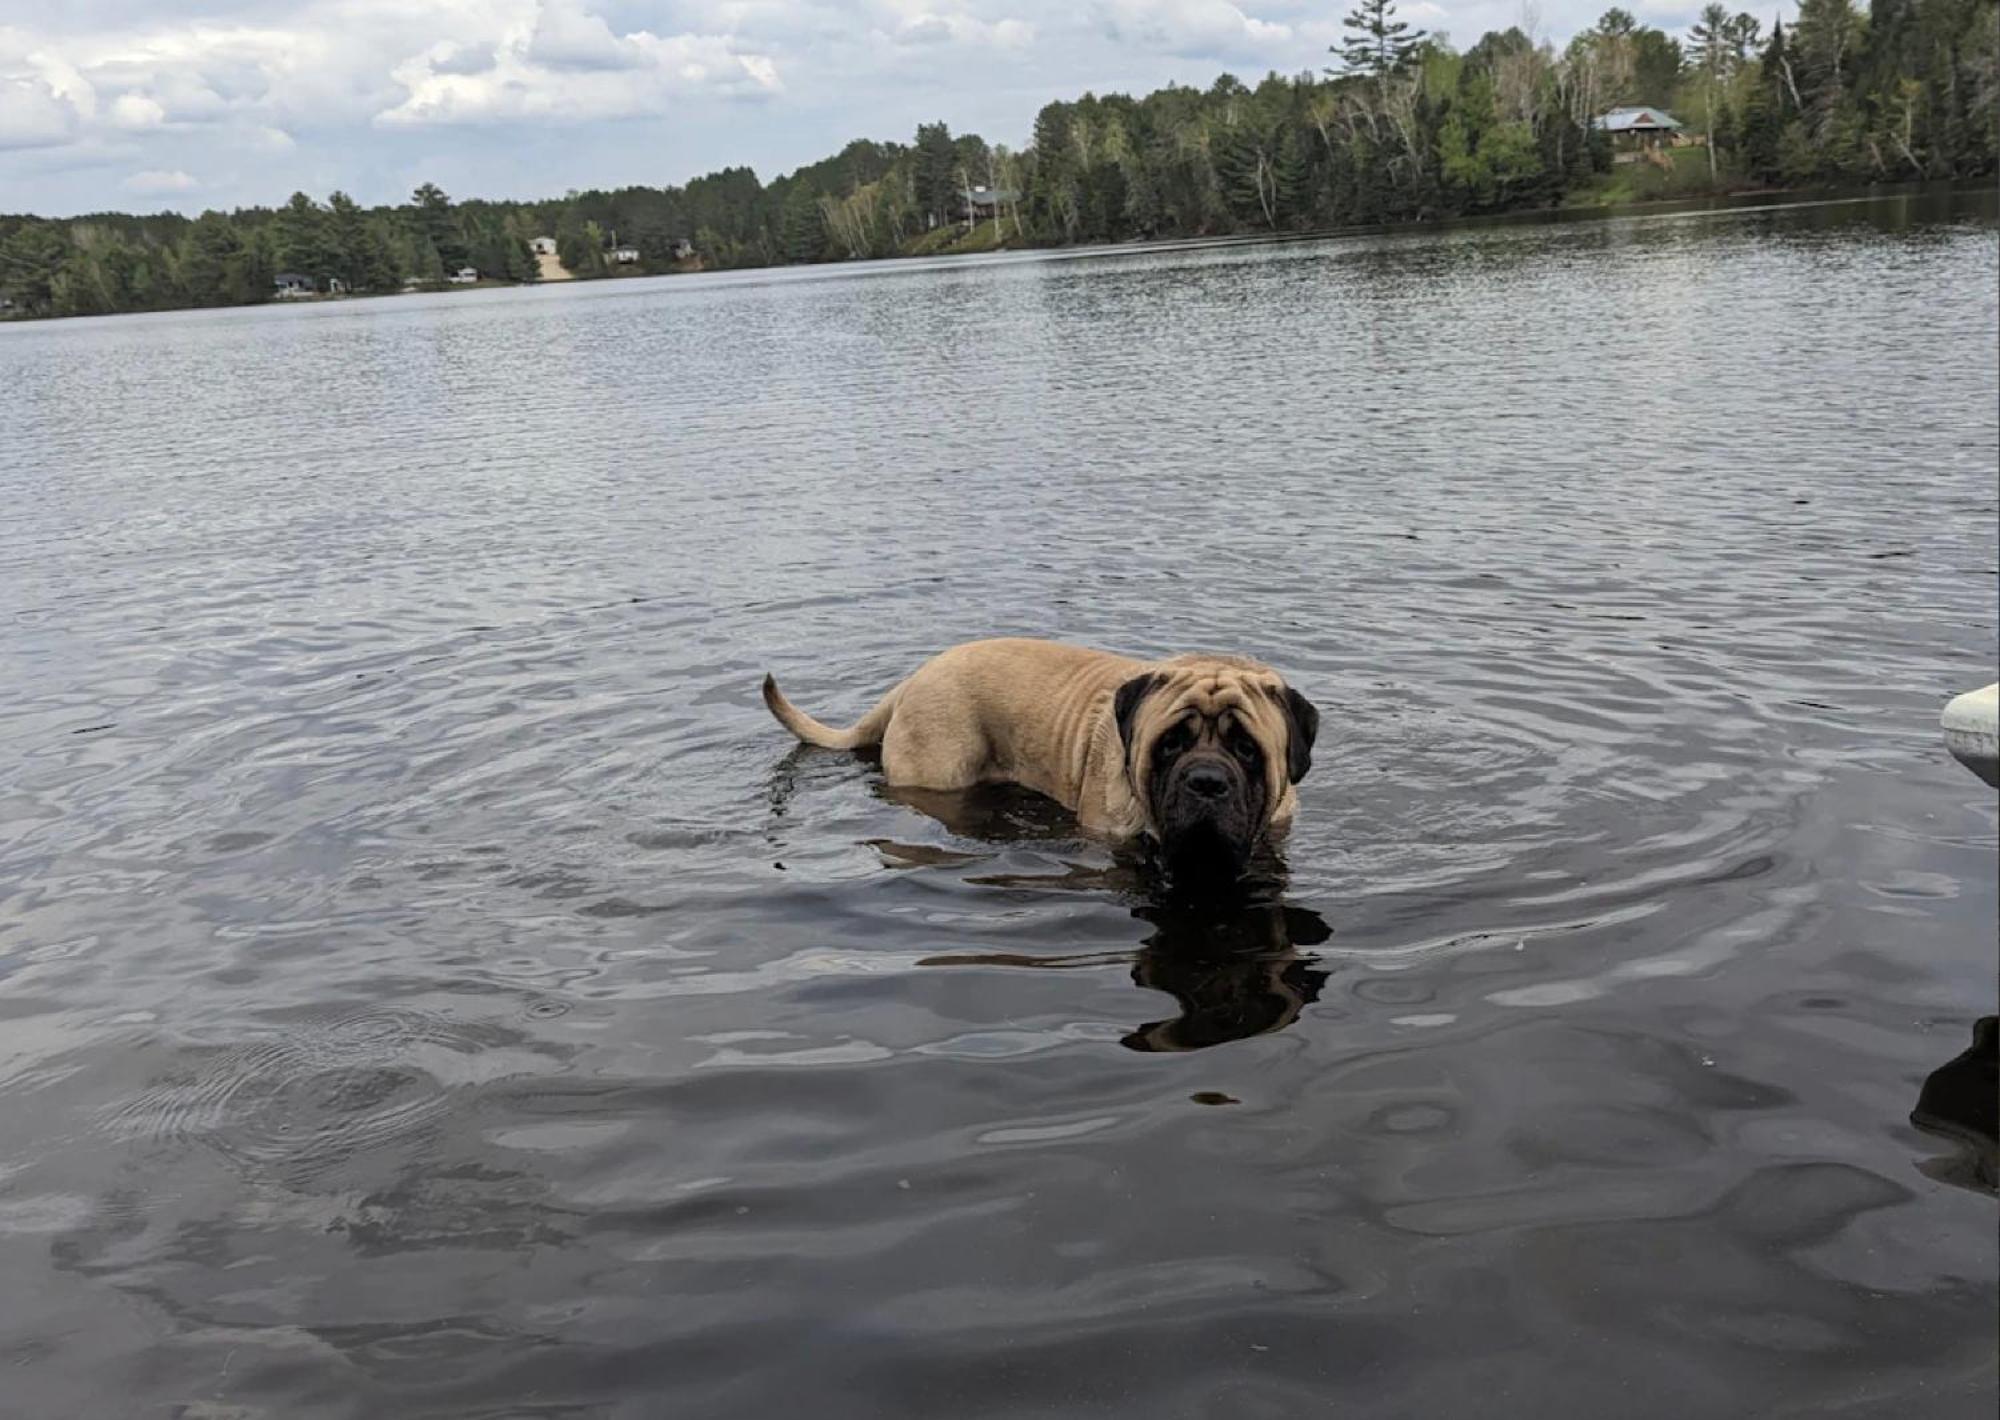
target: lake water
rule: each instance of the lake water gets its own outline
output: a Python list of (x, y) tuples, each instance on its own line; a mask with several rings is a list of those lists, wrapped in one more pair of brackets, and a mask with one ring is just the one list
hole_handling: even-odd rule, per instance
[[(0, 341), (0, 1412), (28, 1417), (1433, 1416), (1991, 1416), (1997, 1234), (1981, 1147), (1911, 1126), (1921, 1091), (1995, 1008), (1996, 796), (1943, 751), (1941, 702), (1995, 676), (2000, 247), (1990, 199), (1652, 216), (1340, 241), (723, 276), (15, 326)], [(1045, 634), (1142, 654), (1221, 647), (1267, 658), (1321, 706), (1325, 725), (1281, 884), (1247, 907), (1176, 909), (1047, 806), (1000, 791), (920, 815), (851, 757), (794, 748), (757, 700), (768, 668), (807, 709), (841, 720), (941, 646), (990, 633)], [(1979, 1113), (1961, 1062), (1933, 1085), (1931, 1114)]]

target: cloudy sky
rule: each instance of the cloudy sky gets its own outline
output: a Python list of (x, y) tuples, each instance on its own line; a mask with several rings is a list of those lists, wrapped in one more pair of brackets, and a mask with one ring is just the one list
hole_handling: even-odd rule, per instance
[[(834, 151), (851, 136), (908, 139), (917, 122), (936, 120), (1019, 146), (1042, 103), (1088, 90), (1142, 92), (1172, 80), (1205, 85), (1225, 69), (1247, 79), (1321, 65), (1351, 0), (532, 0), (82, 0), (38, 6), (0, 0), (0, 211), (183, 210), (281, 202), (291, 191), (344, 189), (366, 203), (399, 200), (423, 180), (462, 196), (535, 197), (579, 187), (671, 183), (728, 164), (752, 164), (766, 178)], [(1463, 44), (1523, 18), (1523, 0), (1405, 0), (1403, 17)], [(1591, 22), (1610, 0), (1537, 0), (1531, 12), (1541, 33), (1559, 41)], [(1673, 34), (1685, 31), (1699, 0), (1629, 0), (1624, 7)]]

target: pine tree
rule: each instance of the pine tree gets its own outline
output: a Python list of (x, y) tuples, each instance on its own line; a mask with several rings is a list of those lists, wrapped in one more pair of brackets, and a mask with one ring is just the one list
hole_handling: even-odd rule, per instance
[(1711, 0), (1703, 9), (1700, 19), (1690, 30), (1704, 78), (1704, 105), (1706, 116), (1706, 145), (1710, 181), (1717, 177), (1717, 114), (1720, 87), (1727, 78), (1731, 68), (1731, 38), (1733, 23), (1723, 5), (1716, 0)]
[(332, 270), (351, 292), (366, 289), (370, 284), (368, 266), (368, 229), (364, 213), (349, 195), (336, 190), (329, 197), (325, 233), (332, 262)]
[(1711, 119), (1710, 140), (1711, 150), (1732, 154), (1732, 160), (1740, 145), (1738, 120), (1730, 105), (1725, 100), (1717, 103)]
[(1343, 28), (1351, 32), (1347, 39), (1329, 51), (1339, 56), (1344, 72), (1368, 75), (1378, 79), (1402, 69), (1410, 62), (1427, 37), (1423, 30), (1411, 31), (1407, 24), (1395, 18), (1396, 10), (1392, 0), (1359, 0), (1358, 7), (1343, 20)]
[(223, 213), (205, 212), (190, 227), (185, 238), (185, 253), (179, 265), (189, 303), (200, 306), (224, 303), (229, 298), (228, 287), (232, 264), (240, 259), (242, 244), (235, 228)]
[(916, 133), (915, 172), (916, 195), (919, 208), (925, 215), (927, 225), (947, 223), (958, 206), (958, 155), (946, 123), (919, 125)]
[(1778, 176), (1778, 105), (1769, 84), (1759, 84), (1744, 96), (1744, 104), (1736, 116), (1736, 152), (1742, 173), (1761, 182), (1769, 182)]
[(282, 269), (309, 277), (317, 287), (323, 287), (329, 277), (339, 274), (340, 263), (331, 243), (325, 212), (304, 192), (295, 192), (286, 205), (277, 212), (274, 221), (274, 257)]
[(1291, 226), (1304, 226), (1309, 215), (1311, 195), (1309, 147), (1305, 136), (1296, 125), (1286, 124), (1279, 141), (1274, 161), (1277, 212), (1283, 221)]
[(1247, 122), (1236, 125), (1212, 140), (1211, 151), (1216, 176), (1224, 202), (1232, 219), (1240, 226), (1268, 226), (1270, 221), (1270, 175), (1266, 152), (1257, 132)]
[(445, 264), (434, 243), (427, 237), (416, 238), (416, 275), (420, 282), (428, 286), (443, 286), (445, 278)]
[(1732, 63), (1735, 23), (1728, 15), (1724, 6), (1716, 0), (1710, 0), (1689, 32), (1698, 63), (1717, 78), (1726, 77)]
[(453, 215), (450, 198), (433, 184), (425, 183), (413, 192), (411, 202), (413, 226), (417, 234), (428, 241), (435, 250), (441, 264), (445, 269), (454, 271), (465, 265), (469, 258), (469, 251)]
[(1726, 23), (1724, 34), (1728, 44), (1732, 63), (1739, 68), (1748, 61), (1750, 55), (1758, 46), (1761, 33), (1761, 20), (1747, 12), (1740, 12)]
[(1801, 0), (1792, 35), (1792, 65), (1807, 109), (1814, 117), (1815, 138), (1824, 141), (1836, 119), (1836, 111), (1847, 102), (1857, 59), (1856, 50), (1862, 23), (1850, 0)]
[(825, 243), (824, 220), (813, 192), (804, 183), (794, 182), (784, 201), (781, 233), (782, 259), (790, 264), (816, 261), (823, 255)]
[(53, 298), (53, 285), (70, 247), (62, 231), (53, 223), (35, 221), (24, 224), (0, 244), (0, 291), (30, 314), (44, 314), (50, 309)]
[(366, 224), (358, 250), (357, 289), (376, 291), (395, 291), (406, 275), (411, 274), (403, 265), (391, 234), (381, 219)]

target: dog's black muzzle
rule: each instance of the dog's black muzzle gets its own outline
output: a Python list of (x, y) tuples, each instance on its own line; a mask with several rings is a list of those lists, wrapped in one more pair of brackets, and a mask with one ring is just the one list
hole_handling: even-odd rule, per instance
[(1159, 789), (1156, 819), (1159, 825), (1160, 858), (1175, 881), (1194, 882), (1234, 881), (1246, 869), (1260, 829), (1251, 787), (1243, 768), (1227, 755), (1196, 752), (1185, 756), (1172, 767)]

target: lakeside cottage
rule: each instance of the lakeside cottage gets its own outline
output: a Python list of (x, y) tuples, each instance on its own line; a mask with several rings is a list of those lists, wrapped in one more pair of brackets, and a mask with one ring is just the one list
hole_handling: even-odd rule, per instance
[(316, 293), (315, 283), (311, 277), (303, 274), (288, 272), (280, 272), (275, 275), (273, 285), (274, 294), (280, 299), (293, 299), (312, 296)]
[(1685, 126), (1664, 109), (1644, 107), (1616, 107), (1597, 117), (1593, 125), (1609, 135), (1616, 150), (1614, 162), (1637, 161), (1666, 147), (1679, 144)]
[(446, 278), (449, 284), (462, 285), (475, 284), (480, 278), (480, 274), (476, 268), (468, 266), (459, 269)]
[(975, 224), (979, 221), (997, 217), (1003, 207), (1018, 203), (1020, 195), (1017, 191), (982, 187), (970, 188), (965, 194), (963, 214), (968, 224)]
[(558, 255), (558, 247), (555, 237), (543, 235), (533, 238), (530, 243), (532, 250), (537, 257)]
[(637, 264), (641, 258), (640, 252), (636, 247), (629, 245), (620, 245), (612, 248), (607, 254), (607, 260), (614, 264)]

